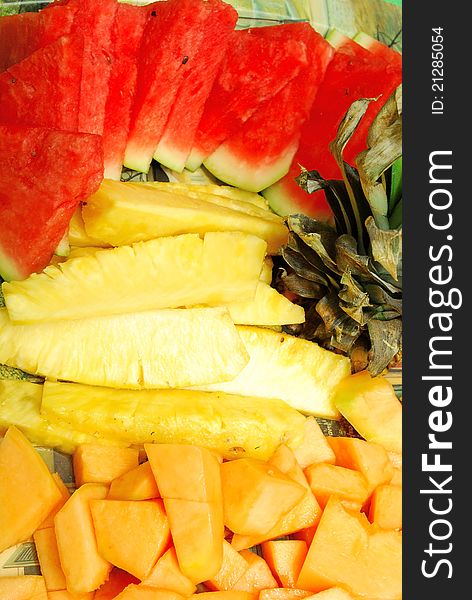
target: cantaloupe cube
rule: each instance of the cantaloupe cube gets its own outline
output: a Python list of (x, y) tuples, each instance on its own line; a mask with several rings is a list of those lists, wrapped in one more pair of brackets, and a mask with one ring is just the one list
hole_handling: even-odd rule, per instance
[[(96, 596), (95, 597), (94, 592), (90, 592), (81, 594), (73, 594), (67, 590), (58, 590), (54, 591), (49, 591), (47, 594), (47, 600), (95, 600)], [(104, 598), (101, 600), (109, 600), (109, 598)]]
[(305, 471), (308, 482), (313, 492), (321, 507), (324, 508), (331, 496), (336, 495), (340, 497), (349, 507), (359, 510), (367, 500), (370, 494), (369, 486), (366, 479), (360, 472), (342, 467), (324, 463), (320, 463), (309, 466)]
[(332, 496), (325, 508), (297, 582), (297, 588), (320, 592), (330, 587), (341, 587), (356, 596), (368, 598), (382, 598), (392, 600), (400, 600), (402, 592), (402, 534), (395, 531), (383, 531), (371, 525), (364, 514), (347, 510), (340, 499)]
[(131, 501), (109, 500), (99, 500), (91, 500), (90, 505), (97, 542), (99, 554), (113, 565), (125, 570), (141, 580), (147, 577), (153, 566), (170, 544), (170, 531), (162, 500)]
[(305, 492), (301, 499), (289, 512), (282, 516), (272, 528), (264, 535), (246, 536), (237, 534), (233, 535), (232, 544), (236, 550), (246, 549), (259, 544), (264, 541), (291, 534), (301, 529), (315, 526), (321, 515), (321, 509), (310, 487), (302, 470), (298, 464), (293, 451), (284, 444), (281, 444), (270, 459), (269, 463), (293, 480), (301, 485), (305, 488)]
[(45, 463), (25, 436), (15, 427), (10, 427), (0, 443), (0, 552), (11, 546), (29, 538), (38, 527), (61, 500), (61, 494), (54, 480)]
[(133, 583), (138, 584), (139, 580), (132, 575), (123, 570), (114, 567), (111, 571), (108, 580), (94, 592), (93, 600), (112, 600), (129, 585)]
[(390, 483), (392, 485), (396, 485), (402, 487), (402, 469), (399, 469), (394, 467), (393, 471), (393, 475), (391, 480)]
[(152, 587), (145, 586), (141, 584), (137, 585), (131, 584), (124, 589), (121, 593), (115, 596), (115, 600), (185, 600), (183, 596), (175, 592), (167, 590), (163, 590)]
[[(258, 593), (244, 592), (246, 591), (227, 590), (229, 591), (215, 591), (199, 593), (198, 592), (198, 597), (196, 600), (258, 600)], [(193, 596), (197, 595), (196, 593)]]
[(261, 590), (259, 594), (259, 600), (296, 600), (300, 598), (306, 598), (312, 596), (312, 592), (305, 590), (298, 589), (292, 588), (270, 588), (272, 589)]
[(205, 582), (205, 586), (211, 590), (218, 591), (231, 590), (234, 585), (244, 574), (248, 568), (248, 563), (233, 546), (225, 540), (223, 542), (223, 558), (221, 567), (214, 577)]
[(377, 487), (374, 491), (371, 500), (369, 512), (369, 520), (373, 523), (384, 529), (402, 529), (402, 488), (396, 485), (386, 484)]
[(179, 565), (183, 573), (195, 584), (212, 578), (221, 569), (224, 535), (223, 508), (220, 502), (208, 502), (194, 501), (172, 498), (164, 498), (164, 504)]
[(262, 543), (262, 556), (266, 561), (270, 568), (279, 585), (285, 588), (295, 588), (295, 585), (307, 554), (308, 547), (304, 541), (296, 540), (273, 540)]
[(276, 588), (278, 585), (268, 565), (264, 559), (257, 554), (248, 550), (242, 550), (240, 553), (244, 558), (248, 564), (248, 568), (241, 578), (233, 585), (233, 590), (245, 591), (247, 592), (256, 593), (263, 589)]
[(138, 452), (137, 448), (131, 448), (93, 444), (82, 444), (78, 446), (73, 455), (73, 465), (75, 482), (79, 486), (85, 483), (102, 483), (109, 484), (114, 479), (138, 466)]
[(221, 502), (221, 490), (220, 463), (215, 453), (200, 446), (183, 444), (145, 444), (145, 449), (160, 493), (163, 498), (168, 498), (204, 502)]
[(39, 529), (33, 534), (33, 540), (35, 544), (37, 554), (42, 574), (48, 591), (62, 590), (66, 588), (66, 582), (60, 561), (55, 532), (54, 527)]
[(5, 576), (0, 577), (0, 598), (3, 600), (48, 600), (48, 597), (43, 576), (29, 575), (24, 576)]
[(70, 492), (62, 480), (58, 473), (52, 473), (52, 476), (61, 494), (61, 498), (59, 502), (46, 518), (40, 525), (38, 529), (46, 528), (50, 527), (54, 527), (54, 518), (57, 513), (60, 509), (70, 497)]
[(116, 478), (111, 483), (107, 499), (128, 500), (145, 500), (159, 498), (160, 495), (149, 461), (146, 461), (136, 467)]
[(342, 588), (338, 587), (333, 587), (313, 595), (311, 598), (313, 600), (356, 600), (355, 597)]
[(334, 452), (336, 457), (336, 465), (350, 469), (358, 470), (363, 474), (367, 481), (371, 492), (379, 485), (389, 482), (393, 475), (393, 466), (384, 447), (378, 444), (355, 438), (341, 437), (330, 437), (326, 439)]
[(105, 582), (112, 567), (111, 563), (103, 558), (98, 551), (96, 537), (89, 504), (91, 500), (104, 499), (109, 491), (106, 485), (89, 483), (82, 486), (75, 491), (56, 515), (54, 520), (56, 536), (60, 560), (66, 579), (68, 590), (76, 594), (88, 592), (95, 590)]
[(293, 449), (296, 459), (302, 469), (304, 469), (312, 464), (323, 462), (335, 464), (335, 455), (315, 418), (311, 416), (306, 418), (304, 432), (304, 436), (300, 444)]
[(307, 545), (309, 547), (313, 539), (315, 532), (316, 532), (317, 524), (315, 525), (301, 530), (293, 534), (293, 538), (299, 540), (304, 541)]
[(244, 458), (222, 463), (221, 468), (225, 525), (233, 532), (243, 535), (264, 535), (287, 513), (299, 502), (305, 493), (305, 488), (290, 478), (275, 467), (265, 462), (254, 459)]
[(195, 584), (187, 577), (183, 574), (179, 566), (175, 550), (172, 546), (160, 557), (147, 578), (142, 581), (143, 585), (169, 590), (187, 596), (192, 595), (196, 590)]

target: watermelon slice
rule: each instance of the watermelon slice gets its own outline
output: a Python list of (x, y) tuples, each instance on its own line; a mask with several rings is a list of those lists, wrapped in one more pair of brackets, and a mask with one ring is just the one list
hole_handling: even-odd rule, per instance
[(289, 35), (288, 25), (251, 28), (234, 32), (218, 77), (207, 100), (196, 134), (193, 148), (186, 164), (187, 168), (193, 171), (226, 139), (238, 131), (241, 125), (246, 122), (262, 103), (274, 96), (306, 66), (308, 61), (305, 43)]
[(131, 116), (131, 111), (137, 79), (137, 57), (148, 13), (145, 7), (136, 6), (119, 3), (112, 31), (112, 55), (113, 67), (109, 81), (104, 123), (103, 130), (103, 138), (105, 177), (120, 180)]
[(53, 42), (62, 36), (70, 33), (76, 7), (60, 6), (55, 6), (50, 9), (41, 11), (37, 13), (24, 13), (2, 17), (0, 21), (0, 72), (21, 61), (37, 50)]
[(2, 225), (0, 232), (0, 274), (5, 280), (24, 279), (33, 272), (43, 269), (48, 263), (55, 249), (63, 237), (73, 213), (80, 201), (88, 197), (98, 189), (103, 175), (103, 162), (101, 137), (93, 135), (59, 131), (35, 127), (0, 125), (0, 218)]
[(1, 121), (5, 123), (32, 125), (72, 131), (78, 131), (78, 121), (79, 94), (81, 74), (81, 60), (83, 52), (83, 42), (80, 35), (62, 36), (55, 42), (38, 50), (20, 62), (0, 74), (0, 93)]
[(204, 34), (204, 25), (211, 11), (211, 4), (203, 0), (170, 0), (155, 3), (144, 31), (139, 57), (137, 85), (124, 163), (127, 167), (147, 173), (155, 150), (163, 132), (179, 88), (184, 78), (192, 67)]
[(331, 45), (307, 23), (281, 25), (285, 30), (288, 38), (292, 37), (306, 44), (308, 63), (297, 76), (293, 79), (274, 96), (263, 104), (240, 128), (238, 132), (230, 137), (213, 152), (204, 162), (205, 167), (214, 175), (222, 181), (249, 191), (257, 192), (269, 186), (287, 173), (298, 146), (301, 127), (308, 115), (333, 53)]
[(195, 135), (203, 110), (227, 48), (231, 33), (234, 29), (238, 16), (233, 7), (218, 0), (209, 0), (211, 7), (211, 13), (204, 26), (204, 38), (195, 57), (194, 65), (188, 70), (184, 79), (180, 86), (167, 123), (154, 155), (155, 160), (177, 172), (182, 172), (194, 141)]
[(111, 49), (111, 32), (117, 8), (117, 0), (69, 0), (67, 6), (78, 6), (72, 30), (83, 35), (84, 43), (82, 61), (82, 73), (80, 85), (80, 100), (78, 122), (79, 131), (102, 135), (105, 116), (105, 109), (108, 93), (108, 84), (112, 70)]
[(336, 52), (326, 72), (325, 78), (314, 102), (309, 117), (303, 126), (298, 150), (294, 158), (289, 174), (262, 193), (274, 211), (281, 215), (285, 215), (300, 212), (325, 220), (330, 214), (322, 191), (312, 195), (303, 192), (293, 178), (300, 174), (299, 164), (309, 170), (318, 170), (325, 179), (341, 179), (341, 173), (329, 149), (330, 142), (335, 139), (338, 127), (345, 113), (354, 100), (364, 97), (378, 97), (377, 102), (372, 102), (357, 130), (344, 151), (344, 159), (353, 166), (356, 155), (365, 148), (368, 130), (374, 118), (389, 96), (401, 82), (401, 69), (394, 63), (388, 63), (382, 58), (376, 56), (352, 40), (337, 32), (332, 32), (328, 38), (336, 47)]
[(356, 42), (376, 56), (381, 58), (386, 62), (394, 65), (398, 68), (402, 69), (402, 55), (392, 48), (370, 36), (364, 32), (360, 32), (354, 37), (354, 41)]

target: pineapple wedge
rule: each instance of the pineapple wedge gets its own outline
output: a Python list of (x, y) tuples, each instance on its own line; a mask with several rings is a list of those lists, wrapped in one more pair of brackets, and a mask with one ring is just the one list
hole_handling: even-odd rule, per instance
[(230, 381), (201, 386), (197, 389), (265, 398), (279, 398), (301, 412), (323, 418), (340, 419), (340, 414), (334, 404), (334, 392), (338, 383), (350, 374), (350, 362), (347, 357), (325, 350), (313, 342), (267, 329), (247, 326), (237, 326), (238, 331), (245, 344), (250, 357), (249, 363), (236, 378)]
[[(205, 200), (180, 194), (165, 191), (151, 184), (135, 184), (104, 180), (98, 191), (87, 200), (82, 209), (82, 214), (87, 234), (115, 246), (119, 246), (160, 237), (189, 233), (205, 234), (207, 232), (239, 231), (255, 235), (267, 241), (268, 254), (275, 254), (288, 238), (288, 231), (282, 218), (266, 210), (247, 203), (214, 195), (211, 203), (208, 195)], [(235, 210), (236, 203), (240, 209)]]
[(254, 298), (246, 301), (229, 303), (225, 305), (228, 309), (231, 317), (234, 323), (240, 325), (253, 325), (266, 326), (283, 325), (301, 323), (305, 322), (305, 311), (302, 307), (293, 303), (266, 283), (259, 281)]
[(79, 428), (85, 432), (97, 432), (106, 437), (136, 444), (155, 442), (160, 443), (180, 443), (201, 445), (221, 453), (226, 458), (249, 456), (266, 460), (282, 442), (294, 448), (303, 440), (305, 417), (282, 401), (232, 396), (222, 393), (211, 393), (183, 390), (150, 390), (134, 391), (113, 389), (45, 381), (41, 411), (52, 421)]
[[(272, 258), (268, 256), (264, 260), (259, 278), (263, 282), (269, 285), (271, 284), (272, 280), (273, 262)], [(71, 247), (71, 253), (73, 250)]]
[(34, 273), (27, 280), (5, 283), (2, 287), (6, 305), (13, 322), (21, 324), (93, 317), (165, 308), (175, 308), (200, 304), (218, 306), (237, 298), (243, 301), (254, 297), (266, 250), (266, 243), (258, 237), (236, 232), (206, 233), (203, 240), (195, 233), (152, 240), (118, 248), (100, 250), (93, 254), (75, 258), (56, 265), (50, 265), (41, 273)]
[[(211, 201), (218, 204), (218, 200), (215, 197), (236, 201), (234, 207), (240, 206), (239, 210), (242, 210), (240, 202), (246, 205), (251, 205), (271, 212), (267, 200), (258, 193), (250, 192), (229, 186), (222, 186), (214, 184), (187, 184), (179, 182), (134, 182), (138, 185), (146, 185), (154, 187), (161, 190), (197, 198), (205, 199), (208, 195)], [(247, 211), (251, 207), (246, 207)]]
[(75, 211), (69, 223), (68, 236), (69, 245), (77, 247), (111, 247), (111, 245), (99, 240), (90, 237), (85, 230), (85, 227), (82, 216), (81, 208), (80, 204)]
[(0, 310), (0, 363), (19, 368), (27, 372), (52, 378), (96, 385), (136, 389), (145, 388), (173, 388), (231, 379), (239, 373), (248, 361), (247, 352), (227, 311), (220, 308), (195, 308), (158, 310), (114, 316), (27, 325), (13, 325), (5, 308)]
[(128, 443), (116, 440), (109, 440), (95, 433), (87, 433), (77, 430), (69, 425), (63, 425), (48, 421), (40, 412), (43, 390), (43, 385), (19, 380), (0, 380), (0, 435), (12, 425), (21, 430), (32, 443), (39, 446), (53, 448), (69, 454), (73, 452), (78, 444), (89, 443), (96, 443), (128, 446)]

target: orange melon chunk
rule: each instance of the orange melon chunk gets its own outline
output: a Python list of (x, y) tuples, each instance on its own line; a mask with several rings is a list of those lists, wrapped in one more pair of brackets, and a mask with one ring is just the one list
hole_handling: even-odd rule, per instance
[(38, 529), (46, 528), (50, 527), (54, 527), (54, 518), (57, 513), (60, 509), (70, 497), (70, 492), (62, 480), (58, 473), (52, 473), (52, 476), (61, 494), (61, 498), (59, 502), (40, 525)]
[(354, 438), (342, 437), (330, 437), (326, 439), (334, 452), (336, 457), (336, 465), (347, 468), (360, 471), (366, 479), (371, 493), (378, 485), (390, 482), (393, 475), (393, 466), (384, 447), (376, 443)]
[(56, 515), (54, 520), (56, 537), (60, 560), (67, 584), (67, 588), (70, 592), (78, 594), (93, 591), (99, 587), (105, 582), (112, 567), (111, 563), (99, 555), (89, 503), (95, 499), (102, 499), (106, 497), (108, 490), (106, 485), (89, 483), (82, 486), (75, 491)]
[(295, 585), (307, 554), (307, 545), (304, 541), (296, 540), (273, 540), (262, 543), (262, 554), (270, 568), (279, 585), (285, 588), (295, 588)]
[(270, 459), (269, 463), (280, 470), (284, 474), (305, 488), (304, 494), (298, 503), (287, 513), (281, 517), (265, 535), (246, 536), (237, 534), (233, 535), (232, 544), (236, 550), (246, 549), (259, 544), (264, 541), (291, 534), (299, 530), (310, 527), (315, 526), (321, 515), (321, 509), (310, 487), (302, 470), (298, 464), (293, 451), (285, 445), (281, 444)]
[(50, 527), (37, 530), (33, 535), (33, 541), (34, 541), (42, 575), (45, 581), (47, 591), (62, 590), (66, 588), (66, 580), (61, 566), (54, 527)]
[[(94, 600), (98, 597), (92, 592), (81, 594), (73, 594), (67, 590), (58, 590), (54, 591), (49, 591), (47, 594), (47, 600)], [(106, 600), (110, 600), (107, 597)]]
[(368, 498), (370, 492), (367, 481), (360, 472), (342, 467), (324, 463), (320, 463), (312, 465), (305, 470), (305, 474), (312, 490), (321, 507), (325, 507), (330, 497), (335, 494), (339, 496), (349, 507), (359, 511)]
[(297, 462), (303, 470), (310, 465), (321, 462), (334, 464), (335, 460), (335, 455), (320, 427), (318, 423), (314, 417), (311, 416), (306, 418), (304, 426), (304, 435), (300, 444), (293, 449)]
[(333, 587), (313, 595), (311, 598), (313, 600), (356, 600), (353, 595), (352, 595), (345, 590), (339, 587)]
[(242, 591), (229, 590), (227, 591), (216, 591), (206, 592), (195, 594), (193, 596), (197, 595), (198, 596), (196, 600), (257, 600), (259, 594)]
[(99, 554), (113, 565), (130, 573), (141, 580), (147, 577), (150, 571), (157, 561), (167, 548), (170, 542), (170, 531), (162, 500), (130, 501), (99, 499), (90, 501), (91, 510)]
[(269, 589), (261, 590), (259, 596), (259, 600), (296, 600), (299, 598), (306, 598), (312, 596), (312, 592), (305, 590), (298, 589), (292, 588), (273, 588)]
[(73, 455), (73, 465), (75, 481), (78, 486), (87, 483), (104, 483), (108, 484), (117, 477), (138, 466), (138, 450), (135, 448), (130, 448), (114, 446), (108, 446), (97, 444), (82, 444), (78, 446)]
[(224, 531), (222, 503), (216, 502), (206, 502), (194, 501), (172, 498), (164, 498), (164, 504), (179, 565), (182, 572), (195, 584), (211, 579), (220, 569), (222, 562)]
[(226, 462), (221, 465), (221, 471), (225, 525), (235, 533), (254, 536), (267, 534), (275, 524), (299, 502), (305, 493), (305, 488), (272, 465), (256, 459), (243, 458)]
[(115, 600), (184, 600), (184, 597), (177, 593), (167, 590), (163, 590), (152, 587), (145, 586), (141, 584), (137, 585), (131, 584), (124, 589), (121, 593), (115, 596)]
[(268, 565), (264, 559), (255, 553), (248, 550), (242, 550), (240, 553), (244, 558), (248, 564), (248, 568), (244, 574), (236, 583), (233, 587), (234, 590), (244, 591), (254, 593), (258, 592), (263, 589), (276, 588), (278, 585)]
[(402, 489), (400, 486), (385, 484), (377, 487), (372, 495), (369, 513), (369, 520), (373, 523), (384, 529), (402, 529)]
[(43, 576), (29, 575), (24, 576), (10, 576), (0, 577), (0, 598), (6, 600), (48, 600), (48, 597)]
[(196, 445), (176, 444), (145, 444), (145, 448), (161, 497), (204, 502), (221, 502), (220, 462), (216, 453)]
[(184, 575), (180, 569), (174, 547), (170, 547), (159, 559), (147, 578), (142, 581), (143, 585), (169, 590), (186, 596), (190, 596), (196, 591), (196, 587), (194, 583)]
[(316, 531), (317, 525), (314, 525), (314, 526), (303, 529), (293, 534), (293, 538), (299, 540), (304, 541), (307, 545), (309, 547), (313, 539), (314, 535)]
[(221, 567), (214, 577), (204, 583), (209, 590), (219, 591), (230, 590), (235, 584), (244, 574), (248, 568), (248, 563), (239, 553), (235, 548), (225, 540), (223, 540), (223, 557)]
[(363, 514), (347, 510), (340, 499), (333, 496), (326, 506), (296, 584), (298, 588), (319, 592), (332, 587), (342, 587), (355, 596), (385, 600), (400, 600), (402, 593), (401, 573), (402, 565), (402, 534), (395, 531), (384, 531), (372, 526)]
[(149, 462), (146, 461), (118, 477), (111, 482), (107, 499), (128, 500), (145, 500), (159, 498), (160, 494)]
[(38, 527), (61, 500), (61, 494), (56, 483), (44, 462), (27, 438), (15, 427), (10, 427), (0, 443), (0, 552), (16, 544), (29, 538)]
[(111, 571), (108, 580), (94, 593), (93, 600), (112, 600), (129, 585), (132, 583), (139, 583), (139, 580), (125, 571), (124, 571), (115, 567)]

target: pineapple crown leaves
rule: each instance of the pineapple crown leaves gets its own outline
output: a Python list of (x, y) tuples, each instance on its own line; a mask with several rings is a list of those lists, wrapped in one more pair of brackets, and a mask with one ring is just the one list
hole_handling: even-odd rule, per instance
[(366, 358), (365, 365), (374, 376), (381, 373), (397, 353), (401, 351), (402, 313), (402, 98), (400, 86), (385, 103), (370, 127), (367, 142), (367, 149), (356, 157), (356, 168), (343, 161), (343, 152), (373, 99), (361, 99), (351, 105), (339, 127), (337, 135), (330, 148), (343, 176), (343, 180), (326, 180), (316, 171), (303, 170), (296, 182), (309, 194), (323, 189), (334, 215), (334, 227), (301, 214), (289, 215), (286, 220), (290, 232), (288, 243), (280, 251), (286, 265), (280, 268), (276, 284), (281, 288), (297, 295), (306, 312), (306, 323), (289, 328), (292, 332), (348, 354), (365, 350)]

